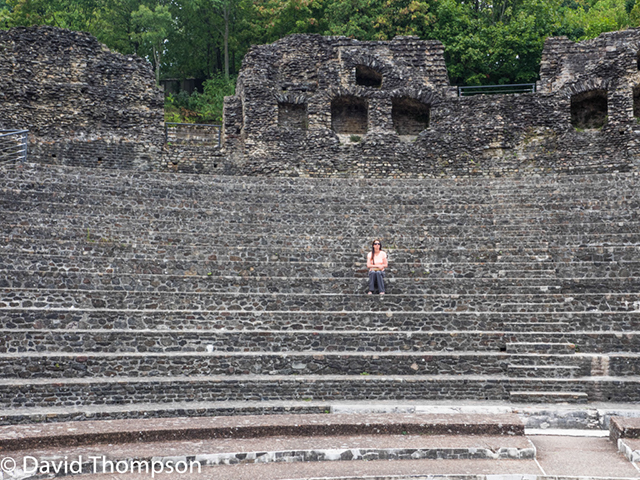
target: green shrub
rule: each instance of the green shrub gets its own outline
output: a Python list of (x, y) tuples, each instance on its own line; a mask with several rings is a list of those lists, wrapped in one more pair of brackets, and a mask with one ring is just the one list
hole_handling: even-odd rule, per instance
[(235, 92), (235, 78), (230, 78), (228, 82), (222, 75), (218, 75), (203, 82), (203, 94), (195, 91), (190, 95), (186, 92), (182, 91), (177, 94), (168, 94), (165, 98), (165, 122), (221, 124), (225, 96), (232, 96)]

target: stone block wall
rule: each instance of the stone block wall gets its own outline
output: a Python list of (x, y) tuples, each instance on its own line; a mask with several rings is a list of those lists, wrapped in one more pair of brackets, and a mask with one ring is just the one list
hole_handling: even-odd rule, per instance
[(156, 85), (149, 63), (137, 56), (113, 53), (89, 34), (50, 27), (30, 27), (0, 31), (0, 75), (3, 80), (0, 85), (0, 128), (24, 128), (29, 130), (29, 157), (31, 161), (122, 168), (149, 169), (161, 154), (164, 141), (162, 92)]
[(544, 48), (537, 93), (459, 97), (449, 83), (441, 42), (402, 36), (385, 42), (363, 42), (343, 37), (292, 35), (271, 44), (254, 47), (246, 55), (237, 83), (236, 96), (225, 98), (222, 149), (202, 141), (165, 142), (162, 98), (149, 64), (140, 58), (112, 53), (91, 35), (48, 27), (32, 27), (0, 31), (0, 75), (7, 80), (0, 84), (0, 128), (27, 128), (30, 132), (30, 160), (37, 162), (115, 168), (245, 175), (342, 177), (347, 176), (384, 177), (496, 176), (536, 173), (584, 173), (634, 170), (640, 165), (640, 73), (638, 59), (640, 28), (608, 33), (578, 44), (561, 37), (548, 39)]
[(640, 112), (640, 84), (638, 65), (639, 28), (604, 34), (592, 41), (575, 43), (563, 38), (549, 38), (545, 46), (537, 92), (529, 94), (458, 97), (448, 83), (442, 43), (403, 36), (388, 42), (361, 42), (341, 37), (293, 35), (269, 45), (255, 47), (246, 55), (234, 96), (226, 99), (224, 147), (234, 154), (233, 170), (241, 174), (324, 176), (420, 177), (489, 175), (496, 176), (526, 173), (581, 173), (631, 170), (638, 167), (640, 132), (633, 111)]

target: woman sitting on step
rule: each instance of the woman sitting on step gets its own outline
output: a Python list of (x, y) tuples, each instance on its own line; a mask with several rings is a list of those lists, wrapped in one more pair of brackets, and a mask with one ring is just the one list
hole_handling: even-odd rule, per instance
[(367, 267), (369, 270), (369, 292), (370, 296), (377, 289), (381, 295), (385, 294), (384, 275), (384, 271), (388, 265), (387, 254), (382, 250), (382, 246), (380, 240), (375, 239), (372, 244), (372, 251), (368, 253), (367, 260)]

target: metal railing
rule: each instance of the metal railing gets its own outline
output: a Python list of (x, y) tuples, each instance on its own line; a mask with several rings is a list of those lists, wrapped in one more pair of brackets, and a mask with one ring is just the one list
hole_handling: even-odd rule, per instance
[(529, 93), (534, 93), (536, 90), (536, 83), (531, 83), (529, 84), (492, 85), (474, 86), (461, 86), (457, 87), (459, 97), (481, 94), (506, 94)]
[(14, 162), (26, 160), (27, 156), (27, 150), (28, 130), (4, 130), (0, 129), (0, 163)]
[(165, 125), (165, 142), (186, 143), (211, 143), (212, 138), (215, 138), (215, 141), (219, 147), (221, 143), (221, 133), (222, 125), (181, 123), (167, 122)]

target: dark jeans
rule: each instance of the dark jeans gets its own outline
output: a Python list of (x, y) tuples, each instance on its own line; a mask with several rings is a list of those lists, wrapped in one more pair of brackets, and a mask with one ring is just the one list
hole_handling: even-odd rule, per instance
[(369, 292), (376, 292), (376, 286), (377, 284), (377, 289), (379, 293), (385, 293), (384, 276), (384, 271), (369, 271)]

